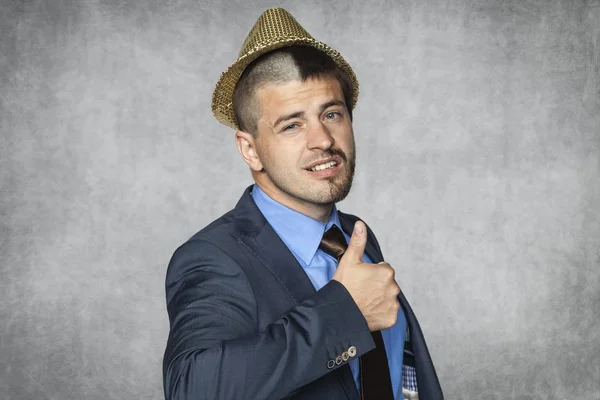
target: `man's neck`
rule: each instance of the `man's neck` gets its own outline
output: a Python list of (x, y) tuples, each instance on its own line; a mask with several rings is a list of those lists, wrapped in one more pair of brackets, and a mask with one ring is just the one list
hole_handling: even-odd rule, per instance
[(327, 223), (329, 219), (332, 210), (333, 204), (324, 204), (326, 205), (312, 203), (295, 198), (292, 197), (280, 191), (267, 186), (262, 185), (257, 182), (256, 183), (265, 194), (275, 201), (289, 208), (321, 222)]

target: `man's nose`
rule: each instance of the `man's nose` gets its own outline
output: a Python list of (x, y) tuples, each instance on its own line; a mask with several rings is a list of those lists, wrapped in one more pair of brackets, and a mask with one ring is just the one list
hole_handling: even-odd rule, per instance
[(326, 125), (319, 121), (319, 122), (312, 124), (309, 128), (307, 142), (307, 147), (310, 149), (321, 149), (326, 150), (333, 146), (334, 142), (334, 139)]

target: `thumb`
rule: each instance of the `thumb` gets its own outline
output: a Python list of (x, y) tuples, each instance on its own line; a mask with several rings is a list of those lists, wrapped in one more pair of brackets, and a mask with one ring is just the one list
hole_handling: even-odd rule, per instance
[(363, 222), (359, 220), (355, 223), (353, 232), (349, 242), (348, 247), (344, 256), (347, 255), (353, 259), (362, 261), (362, 259), (367, 241), (366, 226)]

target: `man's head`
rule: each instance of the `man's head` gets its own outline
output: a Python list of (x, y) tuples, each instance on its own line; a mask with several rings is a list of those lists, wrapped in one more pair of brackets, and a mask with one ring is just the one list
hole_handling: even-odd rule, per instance
[(256, 135), (257, 131), (257, 121), (260, 116), (260, 106), (256, 101), (256, 91), (267, 84), (277, 84), (289, 82), (295, 80), (305, 81), (312, 78), (321, 78), (328, 77), (336, 79), (340, 83), (351, 120), (352, 112), (353, 87), (350, 79), (331, 58), (319, 50), (306, 46), (292, 46), (273, 51), (262, 56), (247, 67), (242, 74), (235, 88), (233, 95), (233, 104), (235, 116), (238, 122), (240, 130)]
[[(353, 94), (351, 82), (328, 56), (315, 49), (307, 47), (289, 47), (269, 53), (255, 60), (245, 71), (235, 89), (233, 99), (235, 112), (240, 128), (236, 135), (237, 146), (246, 163), (250, 166), (254, 179), (267, 194), (284, 205), (309, 215), (345, 198), (350, 191), (355, 167), (355, 148), (352, 127), (351, 103)], [(315, 170), (314, 166), (328, 161), (327, 169)]]

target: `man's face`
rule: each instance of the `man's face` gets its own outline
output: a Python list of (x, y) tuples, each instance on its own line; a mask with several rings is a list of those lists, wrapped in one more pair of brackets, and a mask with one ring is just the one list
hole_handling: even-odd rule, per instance
[(333, 78), (311, 79), (304, 82), (294, 81), (282, 84), (268, 84), (257, 91), (256, 97), (260, 110), (255, 148), (263, 170), (254, 174), (256, 181), (272, 198), (289, 207), (295, 209), (320, 205), (329, 205), (345, 198), (350, 191), (355, 167), (355, 147), (352, 126), (339, 82), (334, 77)]

